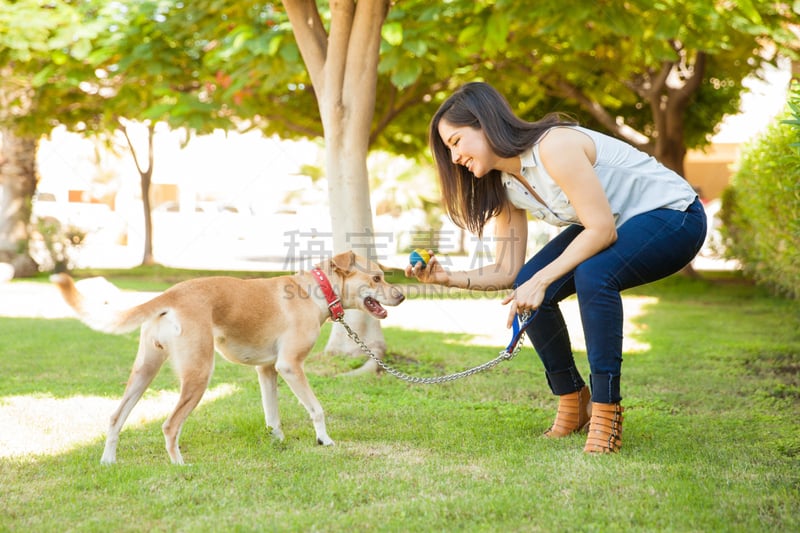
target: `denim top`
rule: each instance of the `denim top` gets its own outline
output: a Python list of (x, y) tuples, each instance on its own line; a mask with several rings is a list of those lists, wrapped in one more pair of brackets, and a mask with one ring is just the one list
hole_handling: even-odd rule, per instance
[[(617, 228), (635, 215), (660, 208), (666, 208), (683, 211), (688, 208), (697, 196), (691, 185), (682, 177), (659, 162), (653, 157), (622, 141), (596, 131), (577, 126), (565, 126), (587, 134), (593, 141), (596, 148), (596, 161), (593, 167), (607, 196)], [(575, 211), (565, 194), (548, 173), (541, 162), (538, 142), (529, 149), (521, 154), (522, 175), (545, 203), (541, 203), (529, 193), (527, 189), (510, 174), (502, 173), (502, 179), (510, 202), (516, 207), (527, 210), (534, 217), (557, 226), (580, 224)]]

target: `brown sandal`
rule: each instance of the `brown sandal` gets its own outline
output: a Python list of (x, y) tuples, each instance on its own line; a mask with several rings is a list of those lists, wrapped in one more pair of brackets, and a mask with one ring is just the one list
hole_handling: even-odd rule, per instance
[(584, 429), (590, 420), (592, 410), (591, 395), (588, 387), (584, 386), (581, 390), (571, 393), (559, 396), (559, 401), (556, 418), (553, 424), (544, 434), (547, 438), (561, 438), (580, 431)]
[(584, 452), (591, 453), (615, 453), (619, 451), (622, 443), (621, 435), (622, 437), (623, 407), (618, 403), (612, 404), (592, 403), (592, 414), (586, 443), (584, 448)]

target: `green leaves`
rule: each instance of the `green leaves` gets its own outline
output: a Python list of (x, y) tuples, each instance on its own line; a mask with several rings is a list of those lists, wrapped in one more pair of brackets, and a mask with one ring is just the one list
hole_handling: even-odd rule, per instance
[(386, 23), (382, 26), (381, 33), (382, 38), (391, 46), (400, 46), (403, 42), (403, 36), (402, 23), (395, 21), (397, 22), (390, 22)]
[(790, 114), (793, 118), (786, 119), (781, 122), (783, 123), (794, 127), (796, 141), (789, 144), (795, 148), (800, 148), (800, 82), (794, 82), (790, 90), (790, 99), (787, 104)]
[[(646, 134), (654, 129), (650, 105), (640, 93), (664, 65), (683, 60), (682, 72), (690, 72), (698, 50), (710, 58), (704, 83), (693, 98), (687, 124), (687, 140), (701, 143), (723, 114), (736, 108), (740, 81), (765, 60), (759, 56), (760, 43), (771, 38), (785, 49), (798, 49), (786, 27), (797, 15), (797, 7), (758, 0), (746, 0), (724, 7), (712, 0), (628, 0), (624, 3), (610, 1), (562, 0), (557, 3), (501, 0), (451, 0), (433, 4), (428, 0), (405, 0), (393, 5), (382, 28), (378, 92), (373, 137), (378, 146), (403, 152), (423, 149), (428, 118), (440, 101), (458, 84), (476, 79), (489, 80), (532, 119), (552, 109), (577, 112), (584, 123), (596, 120), (563, 87), (569, 84), (598, 109)], [(0, 3), (0, 65), (14, 64), (15, 80), (24, 75), (40, 97), (36, 113), (48, 115), (43, 127), (62, 114), (55, 102), (71, 101), (70, 121), (95, 122), (118, 116), (167, 120), (177, 128), (184, 118), (195, 128), (236, 127), (235, 122), (257, 123), (266, 131), (288, 137), (320, 131), (315, 96), (282, 4), (217, 0), (184, 3), (173, 0), (138, 0), (134, 2), (20, 0)], [(327, 2), (319, 3), (322, 21), (329, 21)], [(711, 79), (724, 80), (724, 84), (710, 84)]]
[(422, 66), (418, 63), (404, 63), (400, 65), (392, 72), (391, 79), (392, 84), (399, 89), (403, 89), (414, 83), (419, 77), (422, 72)]
[(789, 104), (794, 118), (773, 122), (763, 134), (754, 139), (744, 147), (732, 184), (723, 203), (724, 229), (728, 253), (741, 261), (744, 271), (749, 273), (761, 284), (794, 299), (800, 298), (800, 155), (797, 150), (800, 133), (800, 105), (796, 100)]
[(763, 20), (755, 6), (751, 0), (737, 0), (736, 4), (736, 8), (748, 18), (752, 22), (755, 24), (762, 24)]

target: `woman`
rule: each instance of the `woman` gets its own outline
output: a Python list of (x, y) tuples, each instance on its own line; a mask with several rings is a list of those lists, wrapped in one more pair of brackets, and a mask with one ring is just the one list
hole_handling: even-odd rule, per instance
[[(559, 397), (556, 419), (545, 435), (552, 438), (563, 437), (590, 427), (583, 451), (591, 453), (617, 452), (621, 446), (622, 412), (620, 389), (623, 317), (620, 291), (674, 274), (690, 262), (702, 246), (706, 232), (706, 217), (695, 191), (682, 177), (628, 144), (552, 115), (533, 123), (518, 118), (505, 99), (488, 84), (477, 82), (462, 86), (442, 104), (430, 123), (429, 141), (438, 172), (446, 212), (456, 225), (481, 236), (486, 223), (493, 220), (497, 245), (494, 263), (473, 270), (448, 272), (432, 257), (427, 266), (407, 265), (406, 276), (416, 276), (420, 281), (462, 288), (485, 290), (514, 287), (503, 303), (510, 304), (508, 326), (516, 314), (537, 311), (526, 331), (543, 363), (549, 388)], [(589, 390), (575, 365), (567, 329), (558, 302), (577, 293), (591, 374)], [(564, 229), (526, 263), (528, 215)]]

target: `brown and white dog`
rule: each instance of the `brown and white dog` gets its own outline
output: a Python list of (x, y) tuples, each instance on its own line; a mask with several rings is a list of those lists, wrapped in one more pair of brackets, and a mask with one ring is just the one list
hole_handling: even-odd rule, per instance
[(319, 445), (334, 445), (327, 433), (323, 409), (310, 387), (304, 372), (303, 363), (316, 341), (322, 325), (334, 312), (343, 313), (343, 309), (359, 309), (381, 319), (388, 315), (382, 305), (396, 306), (404, 300), (403, 294), (387, 282), (379, 265), (351, 252), (336, 255), (308, 272), (266, 279), (243, 280), (231, 277), (207, 277), (181, 282), (149, 301), (126, 310), (112, 312), (101, 302), (94, 303), (79, 292), (71, 277), (62, 273), (52, 276), (67, 303), (75, 310), (82, 321), (97, 331), (120, 334), (132, 331), (141, 326), (139, 349), (121, 403), (111, 418), (101, 463), (114, 463), (120, 432), (128, 416), (165, 361), (169, 358), (180, 380), (180, 397), (175, 408), (162, 426), (168, 454), (173, 463), (184, 464), (178, 441), (183, 423), (199, 402), (209, 384), (213, 370), (215, 349), (230, 362), (256, 366), (267, 427), (276, 439), (284, 439), (278, 411), (277, 374), (281, 375), (310, 415)]

